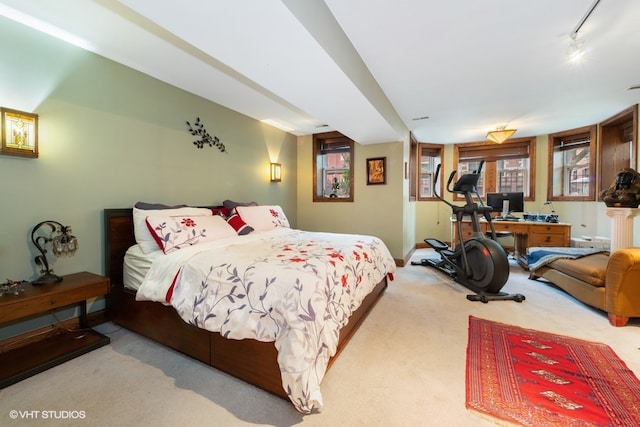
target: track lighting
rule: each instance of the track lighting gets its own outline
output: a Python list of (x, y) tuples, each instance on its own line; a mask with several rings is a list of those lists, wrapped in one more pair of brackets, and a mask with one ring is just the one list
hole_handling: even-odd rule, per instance
[(572, 63), (576, 63), (580, 62), (586, 52), (584, 39), (578, 38), (576, 34), (572, 34), (571, 37), (572, 40), (569, 47), (568, 53), (569, 61)]
[(582, 27), (598, 5), (601, 0), (595, 0), (589, 9), (570, 34), (571, 41), (568, 51), (569, 61), (573, 63), (580, 62), (586, 52), (584, 39), (578, 37), (578, 33)]

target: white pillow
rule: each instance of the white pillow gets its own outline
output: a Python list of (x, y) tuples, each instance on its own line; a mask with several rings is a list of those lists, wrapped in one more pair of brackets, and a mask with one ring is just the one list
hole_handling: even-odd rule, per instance
[(191, 216), (147, 216), (146, 223), (149, 231), (154, 238), (158, 246), (167, 254), (179, 249), (220, 239), (236, 236), (236, 231), (220, 216)]
[(134, 206), (133, 209), (133, 218), (134, 234), (136, 242), (139, 244), (142, 251), (147, 254), (152, 252), (158, 250), (158, 245), (148, 229), (146, 222), (146, 216), (163, 216), (186, 215), (212, 216), (213, 212), (207, 208), (184, 207), (175, 209), (168, 209), (150, 210), (140, 209)]
[(281, 207), (279, 206), (269, 206), (261, 205), (259, 206), (238, 206), (236, 209), (240, 216), (246, 223), (257, 231), (266, 231), (278, 227), (284, 227), (289, 228), (290, 226), (289, 222)]

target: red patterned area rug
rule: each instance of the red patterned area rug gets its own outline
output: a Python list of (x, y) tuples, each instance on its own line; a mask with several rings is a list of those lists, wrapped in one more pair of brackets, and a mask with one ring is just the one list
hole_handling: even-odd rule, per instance
[(466, 379), (466, 408), (494, 418), (498, 422), (529, 426), (640, 426), (640, 381), (607, 345), (498, 323), (469, 316)]

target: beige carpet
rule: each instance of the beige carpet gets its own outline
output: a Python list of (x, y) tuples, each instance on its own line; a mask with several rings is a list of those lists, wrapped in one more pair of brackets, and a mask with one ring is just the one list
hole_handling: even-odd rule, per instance
[[(521, 304), (509, 301), (497, 301), (486, 304), (466, 301), (468, 291), (432, 269), (420, 266), (409, 266), (398, 270), (395, 280), (324, 379), (322, 386), (325, 408), (321, 414), (302, 416), (287, 402), (110, 324), (103, 325), (98, 329), (111, 335), (112, 344), (47, 371), (0, 391), (0, 426), (56, 426), (79, 425), (106, 426), (241, 426), (246, 425), (303, 426), (471, 426), (494, 425), (491, 421), (465, 409), (465, 357), (468, 317), (472, 315), (505, 323), (607, 343), (640, 378), (640, 320), (633, 319), (628, 326), (619, 329), (610, 326), (604, 314), (585, 306), (553, 287), (526, 279), (528, 274), (513, 262), (510, 280), (502, 290), (523, 293), (527, 299)], [(67, 419), (33, 419), (34, 411), (83, 411), (84, 420), (73, 422)], [(11, 419), (11, 410), (31, 411), (32, 419)], [(417, 260), (433, 252), (421, 249), (412, 258)]]

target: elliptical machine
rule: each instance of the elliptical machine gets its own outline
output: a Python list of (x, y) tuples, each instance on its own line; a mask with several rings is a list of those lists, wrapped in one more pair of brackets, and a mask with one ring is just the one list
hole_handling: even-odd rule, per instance
[[(512, 300), (520, 303), (526, 299), (522, 294), (508, 294), (501, 291), (509, 276), (509, 264), (507, 255), (502, 246), (495, 241), (496, 235), (491, 215), (493, 207), (484, 205), (477, 191), (477, 183), (485, 161), (481, 161), (478, 170), (461, 176), (451, 190), (450, 186), (457, 171), (453, 171), (450, 175), (447, 184), (447, 192), (464, 195), (466, 203), (462, 206), (452, 204), (441, 197), (437, 192), (436, 187), (440, 171), (440, 165), (437, 166), (434, 182), (434, 194), (441, 201), (450, 206), (455, 217), (458, 234), (458, 244), (451, 250), (446, 243), (434, 238), (427, 238), (423, 240), (440, 255), (440, 259), (428, 258), (411, 264), (432, 267), (444, 272), (456, 281), (474, 292), (474, 295), (467, 295), (467, 300), (487, 303), (493, 300)], [(465, 215), (470, 216), (473, 229), (472, 237), (465, 241), (462, 236), (462, 221)], [(491, 238), (486, 237), (482, 232), (480, 226), (480, 215), (483, 215), (490, 226)], [(474, 194), (481, 205), (473, 201)]]

